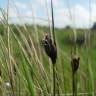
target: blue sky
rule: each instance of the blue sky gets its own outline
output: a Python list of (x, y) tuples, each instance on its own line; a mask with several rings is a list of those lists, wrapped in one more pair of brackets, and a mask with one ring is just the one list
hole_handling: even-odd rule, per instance
[(5, 1), (7, 0), (0, 0), (0, 7), (5, 7), (7, 2)]
[[(78, 4), (78, 3), (82, 5), (85, 5), (86, 6), (86, 3), (88, 2), (88, 0), (69, 0), (70, 4), (74, 5), (74, 4)], [(15, 0), (16, 2), (21, 2), (21, 3), (28, 3), (28, 1), (30, 2), (30, 1), (35, 2), (36, 0)], [(0, 0), (0, 6), (6, 5), (7, 2), (7, 0)], [(64, 4), (67, 0), (59, 0), (59, 1), (62, 1)], [(41, 1), (44, 2), (44, 0)], [(55, 0), (54, 0), (55, 3)], [(11, 1), (11, 0), (10, 0)], [(37, 0), (38, 1), (38, 0)], [(47, 0), (48, 1), (48, 0)], [(94, 1), (94, 0), (93, 1)]]
[[(89, 19), (90, 14), (89, 11), (89, 0), (58, 0), (53, 0), (54, 6), (54, 10), (55, 26), (58, 27), (63, 27), (67, 25), (70, 25), (76, 27), (89, 27), (89, 22), (90, 24)], [(10, 9), (9, 12), (10, 22), (19, 23), (21, 22), (20, 20), (22, 20), (22, 24), (23, 23), (32, 23), (33, 21), (32, 15), (33, 16), (35, 17), (35, 22), (42, 25), (48, 25), (49, 21), (48, 23), (48, 15), (50, 20), (51, 20), (50, 2), (50, 0), (13, 0), (14, 1), (16, 2), (11, 2), (12, 0), (10, 0)], [(92, 8), (91, 17), (91, 26), (96, 20), (96, 2), (95, 0), (91, 0), (91, 10)], [(2, 8), (6, 8), (7, 2), (7, 0), (0, 0), (0, 7)], [(47, 1), (48, 12), (47, 13), (46, 5), (46, 1)], [(68, 1), (69, 1), (70, 9), (68, 6)], [(14, 4), (16, 5), (17, 10), (15, 9)], [(71, 13), (72, 18), (71, 20), (70, 15)], [(20, 17), (18, 20), (18, 16)], [(19, 12), (19, 14), (17, 13)], [(18, 12), (17, 11), (18, 9)]]

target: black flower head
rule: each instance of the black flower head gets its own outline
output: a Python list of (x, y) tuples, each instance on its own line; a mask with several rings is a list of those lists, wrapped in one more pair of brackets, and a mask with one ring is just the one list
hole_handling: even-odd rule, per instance
[(46, 34), (44, 37), (44, 39), (42, 41), (43, 46), (47, 55), (49, 56), (52, 61), (53, 65), (54, 64), (56, 63), (57, 53), (57, 49), (55, 44), (52, 40), (50, 35)]
[(73, 57), (71, 61), (72, 69), (73, 73), (74, 73), (78, 70), (80, 61), (80, 57)]

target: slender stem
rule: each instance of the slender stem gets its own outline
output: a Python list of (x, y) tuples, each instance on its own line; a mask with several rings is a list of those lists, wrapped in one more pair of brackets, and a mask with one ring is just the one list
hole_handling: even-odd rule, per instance
[(51, 1), (51, 5), (52, 17), (52, 30), (53, 40), (56, 45), (55, 38), (55, 33), (54, 20), (54, 15), (53, 8), (53, 4), (52, 0)]
[(55, 96), (55, 65), (53, 63), (53, 96)]
[(57, 82), (56, 83), (58, 90), (57, 88), (58, 96), (60, 95), (59, 88), (59, 81), (58, 83), (59, 79), (57, 75), (55, 71), (55, 73)]
[(9, 62), (8, 60), (9, 64), (9, 77), (12, 89), (12, 92), (13, 96), (14, 96), (14, 89), (13, 78), (12, 69), (11, 60), (10, 55), (11, 57), (11, 51), (10, 46), (11, 48), (10, 43), (10, 36), (9, 23), (9, 0), (8, 0), (7, 5), (7, 29), (8, 41), (8, 56)]
[(77, 84), (76, 80), (77, 82), (76, 77), (76, 73), (72, 72), (72, 80), (73, 78), (72, 82), (73, 92), (73, 96), (77, 96)]
[[(0, 92), (0, 96), (3, 96), (3, 92), (2, 94), (3, 91), (1, 87), (0, 87)], [(0, 86), (2, 85), (2, 82), (0, 80)]]
[(75, 84), (74, 77), (74, 73), (72, 73), (72, 80), (73, 78), (72, 82), (73, 86), (72, 84), (73, 90), (73, 96), (76, 96), (74, 95), (75, 91)]
[(21, 94), (20, 90), (21, 86), (20, 85), (20, 76), (18, 76), (19, 82), (18, 80), (19, 84), (19, 94), (18, 95), (20, 96), (20, 92)]

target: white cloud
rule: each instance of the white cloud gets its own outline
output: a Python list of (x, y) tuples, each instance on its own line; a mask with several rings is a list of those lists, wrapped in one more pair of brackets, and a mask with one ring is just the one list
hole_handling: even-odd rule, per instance
[[(76, 6), (71, 6), (70, 10), (69, 12), (69, 9), (64, 6), (64, 4), (63, 0), (53, 0), (54, 4), (54, 12), (55, 26), (59, 27), (63, 27), (67, 25), (71, 25), (72, 23), (72, 26), (79, 27), (89, 27), (89, 11), (85, 6), (78, 4), (74, 5)], [(31, 1), (34, 11), (34, 13), (36, 17), (40, 17), (43, 18), (48, 19), (47, 14), (46, 4), (45, 0), (36, 0), (33, 4)], [(19, 11), (21, 10), (23, 10), (23, 12), (21, 11), (20, 17), (21, 16), (24, 24), (25, 23), (32, 23), (32, 11), (30, 7), (29, 8), (28, 4), (23, 3), (23, 4), (19, 2), (16, 2), (16, 5)], [(96, 22), (96, 3), (92, 3), (92, 16), (91, 14), (92, 18), (92, 24), (95, 20)], [(16, 10), (13, 9), (15, 8), (10, 8), (10, 9), (9, 13), (11, 18), (15, 17), (16, 18), (18, 14), (17, 15)], [(37, 19), (36, 18), (36, 23), (38, 23), (44, 25), (44, 24), (47, 25), (48, 23), (48, 22)], [(51, 17), (50, 1), (50, 0), (47, 0), (49, 13), (50, 19)], [(20, 21), (16, 19), (12, 19), (11, 23), (12, 21), (16, 22), (18, 22)], [(71, 13), (73, 20), (73, 22), (71, 21), (70, 14), (68, 13), (72, 12)], [(24, 17), (29, 17), (27, 18), (23, 18)]]
[(75, 22), (75, 26), (78, 27), (82, 27), (86, 25), (87, 28), (89, 24), (89, 14), (88, 10), (86, 10), (83, 6), (79, 5), (76, 5), (76, 6), (72, 8), (73, 20)]
[(18, 8), (26, 9), (27, 8), (26, 4), (18, 2), (15, 2), (15, 4), (17, 7)]
[[(90, 24), (89, 19), (89, 15), (90, 13), (88, 9), (81, 5), (77, 4), (77, 5), (71, 7), (70, 10), (67, 8), (61, 7), (63, 8), (58, 8), (60, 9), (56, 11), (55, 16), (55, 25), (59, 27), (62, 27), (67, 25), (67, 24), (71, 25), (70, 24), (73, 26), (78, 27), (82, 27), (80, 28), (85, 27), (89, 28), (87, 27), (89, 27), (89, 22)], [(95, 3), (93, 7), (92, 5), (92, 12), (91, 16), (92, 14), (91, 20), (92, 18), (91, 24), (92, 26), (92, 22), (93, 24), (96, 20), (96, 12), (95, 14), (96, 10), (96, 5)], [(70, 14), (69, 15), (70, 11), (72, 16), (73, 21), (71, 21)]]
[(0, 18), (2, 18), (2, 13), (0, 11)]
[(10, 8), (9, 11), (9, 17), (12, 18), (14, 17), (15, 19), (17, 17), (16, 10), (12, 8)]
[(95, 21), (96, 21), (96, 3), (94, 3), (91, 5), (92, 9), (92, 16), (91, 14), (92, 18), (92, 22)]
[[(50, 7), (51, 0), (37, 0), (35, 1), (41, 5), (45, 6), (46, 5), (46, 1), (47, 3)], [(53, 0), (54, 4), (53, 2), (54, 7), (56, 7), (61, 6), (63, 2), (61, 1), (63, 0)]]

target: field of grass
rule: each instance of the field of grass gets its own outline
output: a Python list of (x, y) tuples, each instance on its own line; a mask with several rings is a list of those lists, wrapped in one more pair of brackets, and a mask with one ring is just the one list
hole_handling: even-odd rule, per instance
[[(1, 24), (0, 27), (0, 96), (10, 96), (10, 94), (14, 94), (11, 96), (49, 96), (54, 93), (53, 92), (53, 80), (52, 63), (51, 61), (46, 54), (42, 45), (42, 38), (44, 38), (44, 34), (50, 32), (48, 27), (32, 26), (27, 25), (23, 26), (17, 25), (9, 25), (9, 29), (5, 29), (7, 27)], [(88, 31), (90, 30), (84, 29), (78, 29), (76, 30), (77, 34), (77, 40), (78, 38), (77, 45), (77, 50), (76, 55), (80, 56), (80, 64), (78, 69), (76, 73), (76, 78), (77, 92), (78, 96), (95, 96), (96, 94), (96, 74), (96, 66), (95, 62), (96, 58), (96, 43), (95, 45), (96, 39), (96, 33), (95, 31), (91, 31), (91, 38), (89, 43), (88, 35)], [(55, 70), (56, 77), (55, 88), (56, 86), (55, 91), (57, 95), (58, 96), (67, 96), (67, 95), (71, 96), (72, 92), (72, 79), (71, 58), (71, 52), (72, 48), (74, 48), (74, 34), (72, 29), (60, 29), (56, 28), (55, 30), (57, 46), (57, 60)]]

